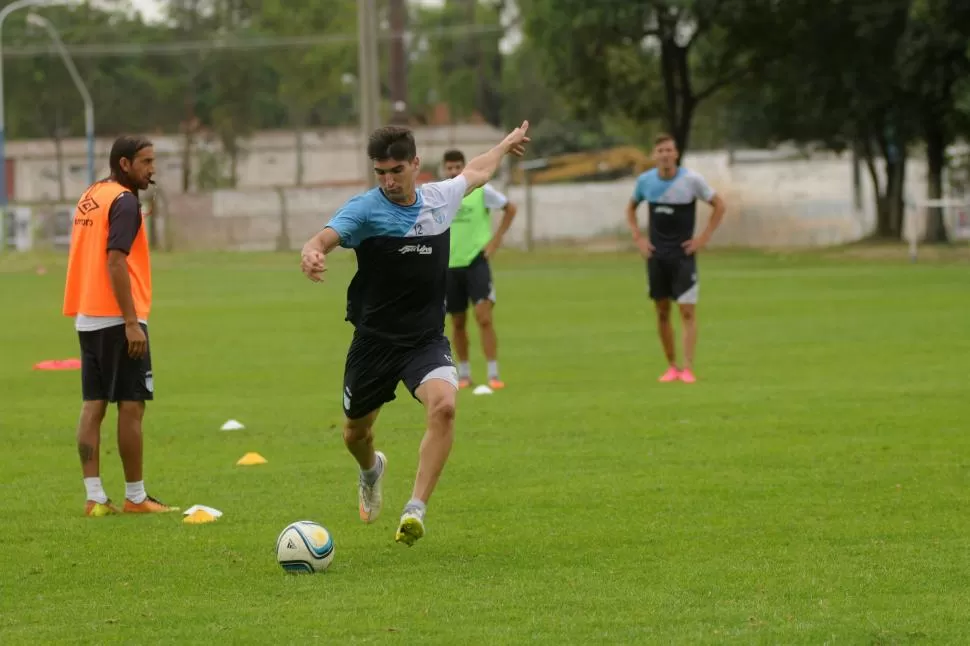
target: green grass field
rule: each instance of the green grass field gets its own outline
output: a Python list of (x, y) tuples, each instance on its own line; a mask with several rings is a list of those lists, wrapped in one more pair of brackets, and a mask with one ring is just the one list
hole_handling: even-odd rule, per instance
[[(74, 432), (80, 401), (79, 372), (33, 372), (35, 361), (77, 356), (76, 334), (59, 312), (64, 265), (52, 258), (0, 256), (0, 478), (4, 520), (0, 540), (0, 643), (274, 643), (587, 644), (970, 644), (970, 517), (966, 509), (970, 465), (970, 264), (954, 262), (923, 264), (806, 254), (711, 253), (702, 259), (698, 385), (658, 384), (663, 367), (641, 265), (635, 256), (562, 252), (501, 253), (495, 267), (499, 301), (496, 318), (507, 390), (485, 398), (461, 392), (456, 447), (428, 511), (428, 536), (410, 550), (392, 541), (397, 515), (410, 493), (424, 413), (402, 387), (377, 424), (377, 444), (389, 457), (385, 513), (375, 526), (357, 519), (355, 464), (341, 443), (341, 375), (351, 328), (343, 319), (345, 289), (354, 267), (347, 254), (336, 260), (325, 285), (310, 284), (298, 271), (298, 254), (156, 255), (152, 336), (156, 397), (146, 416), (146, 478), (150, 493), (173, 505), (208, 504), (226, 512), (214, 525), (190, 526), (180, 516), (85, 518)], [(287, 522), (315, 519), (333, 531), (335, 563), (325, 575), (289, 577), (275, 564), (274, 539)], [(110, 411), (104, 437), (101, 476), (115, 501), (125, 495)], [(234, 462), (247, 451), (260, 452), (269, 464), (244, 469)], [(247, 424), (243, 432), (220, 432), (229, 417)], [(473, 368), (484, 377), (484, 365), (476, 346)]]

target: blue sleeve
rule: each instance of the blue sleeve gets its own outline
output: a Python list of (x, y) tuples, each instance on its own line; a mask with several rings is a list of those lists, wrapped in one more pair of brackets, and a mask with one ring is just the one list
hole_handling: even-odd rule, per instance
[(635, 187), (631, 199), (634, 204), (638, 205), (645, 200), (642, 189), (643, 185), (643, 177), (638, 177), (636, 181)]
[(355, 248), (368, 237), (367, 228), (367, 210), (363, 196), (356, 196), (345, 203), (328, 222), (326, 226), (337, 232), (340, 237), (340, 246), (347, 248)]

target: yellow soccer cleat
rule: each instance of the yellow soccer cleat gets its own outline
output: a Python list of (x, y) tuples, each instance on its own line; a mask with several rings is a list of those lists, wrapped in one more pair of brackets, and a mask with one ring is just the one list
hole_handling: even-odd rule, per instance
[(119, 513), (118, 509), (114, 506), (110, 500), (106, 501), (106, 503), (99, 503), (91, 500), (87, 500), (84, 514), (89, 517), (102, 517)]
[(421, 516), (416, 510), (406, 510), (402, 516), (395, 537), (395, 541), (412, 547), (425, 533), (425, 527)]

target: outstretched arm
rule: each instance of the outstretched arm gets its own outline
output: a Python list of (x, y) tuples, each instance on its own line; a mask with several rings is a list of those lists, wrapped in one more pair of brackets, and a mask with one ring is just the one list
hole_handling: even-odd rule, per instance
[(472, 191), (486, 184), (497, 171), (503, 157), (507, 154), (522, 156), (524, 152), (524, 147), (531, 139), (526, 135), (529, 125), (528, 121), (523, 121), (522, 125), (512, 131), (496, 146), (487, 152), (470, 160), (463, 170), (462, 175), (467, 182), (466, 195)]

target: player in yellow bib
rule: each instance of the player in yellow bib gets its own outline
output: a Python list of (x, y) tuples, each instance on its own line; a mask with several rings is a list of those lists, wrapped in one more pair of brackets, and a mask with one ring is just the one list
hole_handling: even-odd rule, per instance
[[(465, 196), (451, 227), (450, 254), (447, 287), (447, 312), (451, 315), (453, 331), (452, 344), (458, 359), (459, 388), (468, 388), (472, 383), (469, 356), (469, 342), (466, 325), (468, 304), (472, 305), (487, 363), (488, 384), (493, 390), (505, 387), (499, 375), (497, 348), (498, 344), (492, 313), (496, 300), (489, 262), (497, 251), (516, 214), (516, 205), (488, 183)], [(448, 150), (443, 157), (444, 172), (450, 178), (458, 177), (465, 165), (465, 157), (460, 150)], [(504, 214), (498, 229), (492, 233), (491, 209), (503, 209)]]

